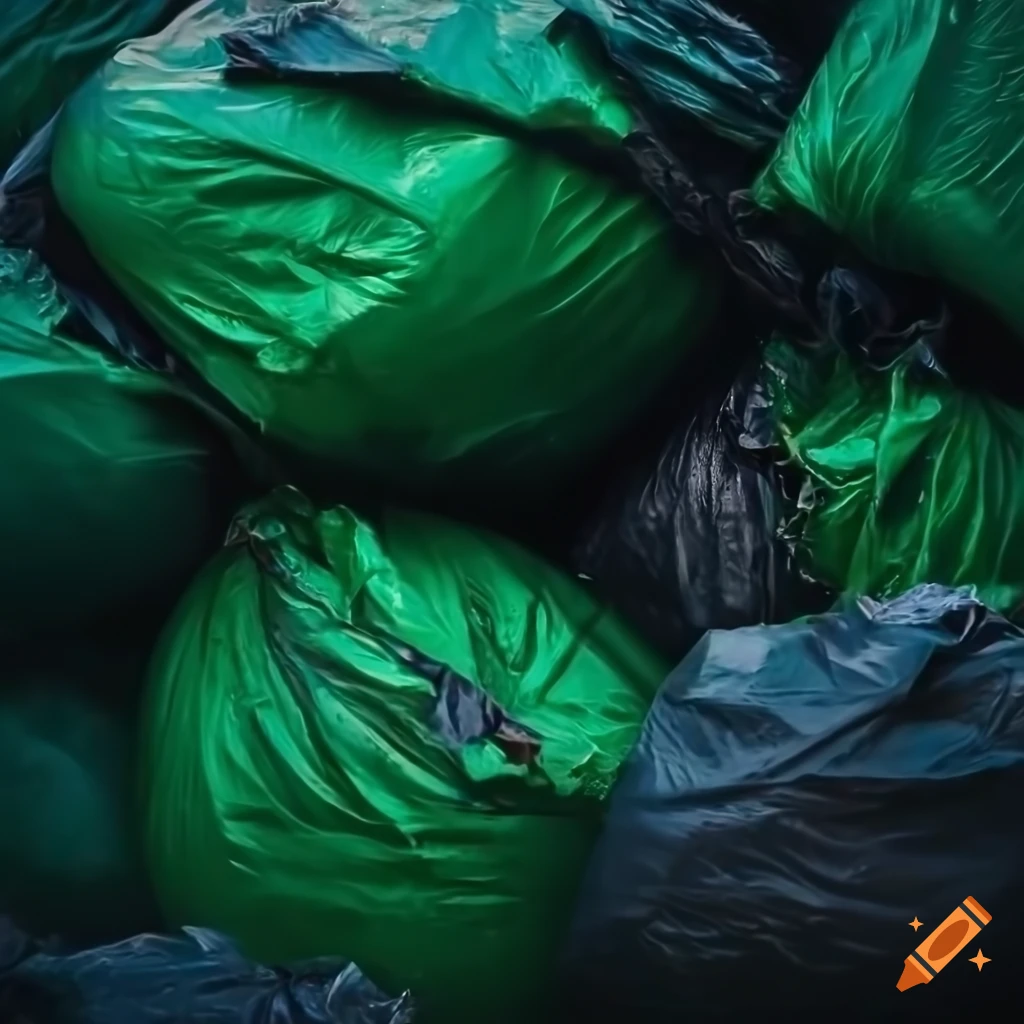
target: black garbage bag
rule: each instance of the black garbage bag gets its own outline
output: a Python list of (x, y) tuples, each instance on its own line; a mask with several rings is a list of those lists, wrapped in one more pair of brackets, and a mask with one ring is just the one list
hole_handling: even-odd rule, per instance
[(353, 964), (330, 960), (313, 961), (287, 970), (262, 966), (247, 959), (229, 938), (207, 929), (187, 928), (174, 935), (143, 934), (110, 946), (64, 954), (38, 947), (9, 922), (0, 918), (0, 1020), (22, 1024), (232, 1024), (411, 1024), (414, 1016), (409, 995), (389, 999)]
[(822, 57), (850, 0), (791, 0), (783, 5), (756, 0), (559, 0), (561, 6), (590, 21), (601, 35), (615, 64), (629, 74), (662, 109), (687, 115), (718, 136), (754, 150), (772, 145), (781, 137)]
[(827, 608), (827, 594), (800, 575), (790, 544), (781, 537), (787, 508), (793, 505), (786, 498), (786, 481), (778, 464), (777, 431), (761, 363), (745, 365), (724, 395), (715, 392), (675, 429), (650, 465), (638, 465), (608, 496), (582, 534), (572, 557), (575, 570), (593, 581), (594, 588), (668, 657), (680, 658), (706, 630), (785, 621), (794, 615)]
[[(1024, 1005), (1016, 978), (1024, 895), (1024, 826), (1016, 809), (1024, 783), (1024, 632), (979, 604), (970, 591), (924, 585), (886, 603), (852, 599), (828, 614), (783, 625), (710, 632), (667, 680), (648, 717), (642, 736), (612, 799), (607, 826), (586, 878), (564, 961), (564, 978), (575, 1020), (594, 1007), (602, 1019), (664, 1022), (750, 1019), (827, 1008), (840, 1019), (949, 1019), (1002, 997), (1008, 1009)], [(957, 926), (970, 941), (932, 980), (903, 993), (896, 988), (907, 960), (919, 945), (930, 955), (934, 931), (970, 897), (992, 920), (983, 927)], [(992, 968), (974, 958), (980, 947)]]

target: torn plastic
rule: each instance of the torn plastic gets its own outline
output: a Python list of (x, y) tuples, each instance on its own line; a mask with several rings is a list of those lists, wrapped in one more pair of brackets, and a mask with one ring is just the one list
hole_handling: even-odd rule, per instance
[(67, 951), (34, 942), (7, 920), (0, 917), (0, 1016), (6, 1021), (28, 1024), (195, 1024), (365, 1024), (412, 1024), (415, 1015), (409, 994), (390, 999), (352, 963), (328, 959), (282, 968), (269, 968), (249, 960), (229, 938), (207, 929), (187, 927), (175, 935), (142, 934), (112, 945), (78, 951)]
[(547, 982), (581, 868), (600, 823), (605, 799), (666, 667), (571, 580), (507, 540), (432, 517), (393, 511), (365, 520), (342, 506), (320, 511), (289, 488), (241, 512), (225, 548), (186, 594), (153, 659), (145, 727), (148, 858), (162, 908), (174, 924), (194, 921), (227, 930), (262, 960), (284, 961), (345, 950), (389, 989), (412, 988), (431, 1020), (477, 1023), (484, 1005), (489, 1019), (513, 1022), (535, 1008)]
[[(1024, 779), (1024, 633), (978, 603), (968, 591), (924, 585), (890, 602), (851, 601), (826, 615), (786, 624), (709, 633), (672, 674), (659, 694), (611, 802), (606, 828), (587, 873), (564, 961), (565, 1019), (639, 1020), (649, 1024), (678, 1023), (681, 1005), (695, 1021), (737, 1020), (772, 1013), (806, 1020), (840, 998), (843, 1020), (958, 1020), (984, 1007), (1021, 1005), (1014, 972), (979, 977), (966, 952), (912, 999), (895, 988), (906, 956), (970, 894), (993, 915), (980, 940), (986, 954), (1013, 962), (1024, 948), (1017, 925), (1024, 903), (1020, 874), (1024, 834), (1012, 812)], [(906, 924), (918, 918), (926, 926), (918, 936)]]
[(1024, 528), (1024, 411), (986, 393), (958, 386), (909, 352), (888, 371), (876, 372), (860, 367), (837, 348), (806, 349), (777, 340), (766, 350), (767, 382), (778, 427), (778, 441), (788, 456), (790, 471), (802, 482), (803, 500), (791, 507), (785, 531), (794, 544), (802, 571), (838, 589), (890, 598), (921, 582), (975, 586), (981, 599), (1003, 615), (1024, 612), (1024, 551), (1016, 539)]
[(67, 104), (56, 129), (52, 179), (60, 202), (105, 271), (163, 339), (268, 437), (337, 478), (338, 469), (402, 496), (494, 493), (496, 505), (555, 487), (622, 428), (700, 336), (716, 299), (715, 269), (684, 251), (650, 199), (623, 181), (621, 144), (633, 121), (598, 53), (563, 21), (555, 4), (466, 0), (441, 7), (403, 2), (293, 5), (265, 0), (213, 0), (196, 6), (162, 34), (127, 46)]

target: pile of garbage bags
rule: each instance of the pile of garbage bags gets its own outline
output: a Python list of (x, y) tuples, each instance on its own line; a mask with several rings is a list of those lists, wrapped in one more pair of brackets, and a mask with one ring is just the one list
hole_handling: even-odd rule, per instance
[(1002, 0), (13, 0), (0, 29), (0, 422), (4, 427), (0, 569), (0, 1019), (34, 1023), (507, 1024), (524, 1020), (731, 1020), (767, 1009), (810, 1016), (840, 1001), (856, 1019), (932, 1020), (1024, 1003), (1012, 983), (1024, 889), (1024, 834), (1012, 811), (1024, 773), (1024, 331), (1013, 238), (1024, 180), (1014, 128), (1024, 109), (1024, 9)]

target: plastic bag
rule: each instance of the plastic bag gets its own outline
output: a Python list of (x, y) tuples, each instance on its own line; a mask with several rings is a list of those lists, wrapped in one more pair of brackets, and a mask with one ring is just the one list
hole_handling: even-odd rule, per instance
[(188, 4), (186, 0), (12, 0), (5, 0), (0, 25), (0, 93), (5, 99), (0, 121), (0, 169), (4, 168), (16, 151), (55, 113), (61, 104), (123, 41), (157, 30)]
[(781, 535), (789, 504), (777, 464), (778, 432), (759, 362), (746, 366), (725, 394), (714, 393), (670, 435), (652, 466), (640, 465), (609, 495), (585, 529), (574, 553), (573, 564), (647, 639), (667, 655), (678, 658), (694, 644), (705, 630), (779, 621), (818, 608), (821, 599), (801, 577), (791, 551)]
[(774, 140), (780, 136), (849, 1), (818, 2), (755, 0), (561, 0), (580, 20), (587, 21), (623, 78), (634, 115), (633, 131), (623, 141), (642, 181), (685, 234), (708, 238), (746, 289), (745, 301), (761, 309), (764, 330), (778, 329), (832, 340), (881, 367), (918, 342), (940, 351), (949, 314), (941, 293), (931, 284), (884, 271), (849, 252), (824, 226), (776, 216), (756, 204), (750, 191)]
[(1024, 305), (1015, 268), (1024, 233), (1024, 204), (1018, 188), (1024, 169), (1019, 143), (1024, 117), (1024, 6), (1012, 0), (964, 3), (959, 0), (860, 0), (841, 30), (805, 100), (756, 188), (757, 201), (779, 211), (802, 207), (857, 244), (872, 259), (890, 267), (942, 278), (988, 301), (1020, 333), (1024, 328)]
[(767, 349), (768, 379), (779, 439), (803, 488), (798, 507), (790, 504), (791, 519), (786, 528), (804, 572), (837, 589), (889, 598), (921, 582), (976, 586), (980, 598), (1003, 614), (1024, 611), (1024, 551), (1016, 540), (1024, 526), (1024, 412), (979, 391), (962, 389), (909, 354), (890, 370), (880, 373), (858, 367), (843, 353), (834, 349), (813, 352), (776, 341)]
[(754, 150), (773, 145), (783, 132), (830, 40), (831, 31), (850, 0), (796, 0), (788, 6), (797, 10), (779, 10), (779, 2), (766, 4), (756, 0), (558, 0), (563, 6), (592, 23), (607, 45), (611, 58), (664, 110), (687, 115), (721, 138)]
[[(667, 680), (648, 717), (641, 739), (613, 796), (606, 829), (588, 872), (564, 963), (564, 983), (576, 1006), (574, 1019), (633, 1019), (655, 1024), (689, 1018), (702, 1021), (806, 1011), (799, 1019), (811, 1019), (825, 1006), (841, 1005), (840, 1019), (962, 1019), (986, 1005), (1022, 1006), (1013, 964), (1022, 947), (1018, 923), (1024, 904), (1024, 833), (1013, 810), (1024, 782), (1024, 634), (962, 592), (927, 585), (882, 605), (863, 599), (826, 615), (782, 625), (710, 632)], [(993, 917), (977, 939), (929, 984), (903, 994), (896, 989), (906, 957), (969, 895)], [(994, 969), (969, 963), (980, 944)]]
[(57, 126), (52, 173), (58, 198), (109, 275), (166, 340), (270, 437), (330, 469), (412, 492), (497, 489), (505, 496), (550, 485), (596, 451), (644, 401), (699, 333), (714, 298), (714, 276), (679, 255), (668, 226), (644, 196), (628, 190), (611, 171), (632, 118), (590, 48), (552, 24), (560, 8), (537, 2), (424, 4), (287, 4), (273, 0), (214, 0), (197, 5), (159, 36), (127, 46), (68, 104)]
[(175, 936), (143, 934), (117, 944), (68, 954), (39, 947), (0, 918), (0, 1012), (4, 1020), (27, 1024), (212, 1024), (384, 1024), (411, 1024), (414, 1016), (409, 996), (389, 999), (352, 964), (328, 961), (298, 965), (288, 970), (261, 966), (247, 959), (227, 937), (205, 929), (187, 928)]
[(0, 635), (16, 635), (28, 629), (90, 619), (131, 609), (144, 602), (165, 603), (172, 599), (216, 543), (228, 520), (225, 510), (234, 486), (233, 468), (219, 437), (181, 387), (166, 378), (127, 366), (109, 354), (81, 343), (72, 336), (66, 308), (45, 268), (30, 253), (0, 249), (0, 433), (6, 440), (0, 460), (0, 524), (4, 538), (0, 559)]
[(196, 581), (167, 630), (152, 663), (146, 727), (149, 864), (161, 903), (173, 924), (189, 921), (230, 931), (257, 958), (279, 961), (347, 951), (386, 987), (412, 990), (432, 1020), (452, 1021), (513, 1020), (537, 1006), (610, 785), (636, 737), (664, 666), (574, 584), (507, 540), (427, 517), (392, 511), (372, 525), (341, 506), (320, 513), (290, 488), (240, 514), (227, 548)]
[(4, 674), (0, 688), (0, 909), (35, 933), (58, 933), (68, 940), (87, 943), (117, 939), (158, 924), (159, 918), (142, 860), (135, 786), (136, 708), (131, 696), (141, 688), (147, 651), (134, 651), (130, 637), (120, 635), (117, 647), (72, 641), (65, 636), (4, 652)]

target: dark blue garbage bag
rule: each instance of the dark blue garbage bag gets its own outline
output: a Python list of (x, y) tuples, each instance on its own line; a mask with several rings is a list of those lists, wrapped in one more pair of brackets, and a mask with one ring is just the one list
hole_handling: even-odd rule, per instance
[(21, 1024), (411, 1024), (414, 1018), (408, 995), (389, 999), (352, 964), (334, 960), (315, 961), (289, 970), (264, 967), (245, 958), (230, 939), (206, 929), (188, 928), (173, 936), (146, 934), (112, 945), (64, 955), (41, 949), (6, 919), (0, 919), (0, 1021)]
[[(1024, 915), (1024, 632), (979, 604), (970, 592), (928, 585), (887, 602), (849, 601), (827, 614), (786, 624), (709, 632), (665, 683), (647, 719), (642, 737), (612, 798), (606, 829), (589, 867), (561, 971), (565, 1019), (635, 1020), (647, 1024), (789, 1015), (789, 1019), (882, 1020), (962, 1020), (990, 1007), (1024, 1008), (1024, 988), (1019, 983)], [(969, 896), (993, 918), (932, 980), (903, 992), (896, 990), (906, 959)]]

